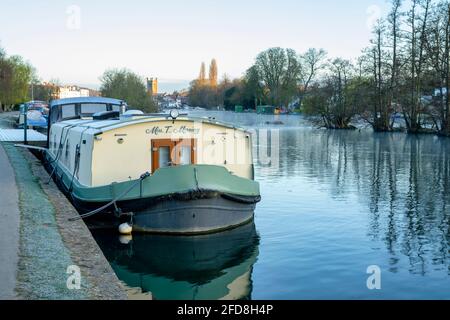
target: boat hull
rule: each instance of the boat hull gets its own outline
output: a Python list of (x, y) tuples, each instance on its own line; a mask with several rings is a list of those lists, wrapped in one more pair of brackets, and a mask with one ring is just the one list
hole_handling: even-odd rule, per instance
[[(212, 233), (234, 228), (247, 223), (253, 220), (256, 205), (260, 200), (260, 196), (238, 196), (210, 191), (192, 192), (186, 194), (171, 194), (155, 198), (144, 198), (117, 202), (116, 206), (124, 213), (132, 212), (132, 218), (126, 218), (133, 222), (133, 231), (151, 233), (174, 234), (190, 234), (194, 235)], [(102, 206), (107, 203), (86, 202), (74, 197), (73, 203), (80, 212), (88, 212)], [(110, 210), (105, 210), (91, 218), (94, 220), (117, 219), (111, 210), (115, 206), (111, 206)]]
[[(80, 213), (86, 213), (104, 206), (113, 201), (115, 202), (95, 215), (95, 219), (118, 219), (122, 213), (128, 217), (132, 216), (133, 230), (139, 232), (181, 234), (198, 234), (211, 233), (233, 228), (244, 224), (253, 220), (255, 206), (260, 201), (259, 184), (255, 181), (234, 176), (223, 167), (210, 165), (191, 165), (160, 169), (153, 175), (146, 178), (141, 181), (135, 180), (98, 187), (87, 187), (79, 184), (77, 180), (68, 172), (59, 166), (54, 167), (54, 162), (47, 161), (48, 170), (53, 173), (54, 179), (61, 189), (66, 193)], [(117, 196), (123, 194), (124, 190), (131, 190), (118, 199)]]
[(247, 203), (237, 202), (220, 195), (214, 197), (186, 201), (178, 200), (161, 201), (145, 210), (135, 212), (133, 219), (133, 229), (140, 232), (161, 233), (198, 234), (216, 232), (240, 226), (253, 220), (254, 212), (256, 203)]

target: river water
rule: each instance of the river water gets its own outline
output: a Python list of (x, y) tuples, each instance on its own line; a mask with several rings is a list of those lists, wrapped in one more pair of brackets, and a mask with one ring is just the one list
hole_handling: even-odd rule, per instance
[[(255, 130), (254, 146), (256, 179), (260, 182), (262, 201), (257, 205), (254, 223), (231, 231), (214, 235), (193, 237), (173, 237), (149, 235), (134, 235), (131, 241), (110, 232), (96, 231), (94, 235), (119, 278), (129, 286), (150, 293), (158, 299), (450, 299), (450, 139), (440, 138), (431, 135), (409, 136), (402, 133), (374, 133), (367, 129), (352, 131), (330, 131), (313, 128), (301, 116), (270, 116), (224, 112), (195, 112), (201, 115), (208, 115)], [(378, 283), (381, 289), (369, 289), (367, 283), (370, 276), (369, 284)], [(271, 124), (273, 120), (279, 120), (284, 124)]]

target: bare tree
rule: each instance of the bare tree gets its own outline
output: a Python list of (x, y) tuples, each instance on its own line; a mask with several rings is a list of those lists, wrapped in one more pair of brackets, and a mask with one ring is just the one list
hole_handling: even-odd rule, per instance
[(408, 57), (410, 69), (409, 80), (409, 86), (410, 90), (409, 97), (403, 104), (403, 112), (408, 132), (415, 133), (419, 132), (421, 128), (422, 102), (421, 98), (422, 94), (423, 76), (425, 61), (424, 57), (425, 49), (426, 32), (427, 28), (431, 0), (412, 0), (412, 6), (408, 14), (409, 36), (406, 38), (409, 49), (409, 57)]
[(328, 53), (323, 49), (318, 49), (310, 48), (304, 53), (300, 56), (300, 72), (298, 92), (299, 100), (299, 104), (301, 105), (304, 97), (308, 90), (311, 83), (315, 78), (320, 70), (322, 70), (325, 66), (325, 60)]
[[(388, 93), (387, 102), (388, 107), (393, 108), (394, 103), (397, 103), (396, 98), (398, 91), (398, 81), (400, 64), (399, 57), (399, 40), (400, 34), (401, 18), (402, 14), (400, 11), (402, 3), (402, 0), (391, 0), (392, 7), (387, 20), (391, 31), (392, 54), (391, 65), (390, 80)], [(388, 129), (392, 130), (394, 124), (391, 122)]]
[(444, 135), (450, 135), (450, 122), (449, 91), (450, 55), (449, 45), (450, 39), (450, 3), (443, 1), (438, 4), (432, 12), (430, 26), (427, 30), (427, 41), (426, 41), (429, 60), (433, 69), (433, 78), (438, 87), (437, 92), (434, 98), (431, 112), (431, 116), (435, 119), (436, 125), (440, 133)]

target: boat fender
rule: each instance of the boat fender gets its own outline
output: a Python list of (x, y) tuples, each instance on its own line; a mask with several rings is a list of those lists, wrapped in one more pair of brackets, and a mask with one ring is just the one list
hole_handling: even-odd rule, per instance
[(122, 234), (127, 235), (132, 233), (132, 226), (127, 223), (123, 223), (121, 224), (120, 224), (118, 229), (120, 234)]

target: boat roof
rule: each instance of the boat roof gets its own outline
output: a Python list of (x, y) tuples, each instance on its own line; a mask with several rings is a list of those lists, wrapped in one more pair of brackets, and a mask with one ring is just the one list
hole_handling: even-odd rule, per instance
[(72, 104), (87, 103), (99, 103), (110, 104), (119, 105), (123, 103), (124, 101), (122, 100), (110, 98), (102, 97), (77, 97), (75, 98), (68, 98), (53, 100), (51, 103), (51, 107), (57, 106), (60, 105)]
[(135, 124), (148, 123), (167, 120), (172, 121), (185, 121), (205, 123), (243, 131), (247, 131), (246, 129), (235, 125), (219, 121), (216, 120), (210, 117), (200, 117), (180, 116), (174, 120), (168, 115), (162, 114), (160, 115), (155, 115), (136, 117), (130, 117), (130, 119), (125, 119), (123, 118), (119, 119), (101, 120), (79, 119), (67, 120), (56, 123), (58, 124), (76, 126), (84, 128), (94, 129), (98, 135), (98, 133), (104, 132), (124, 127)]

